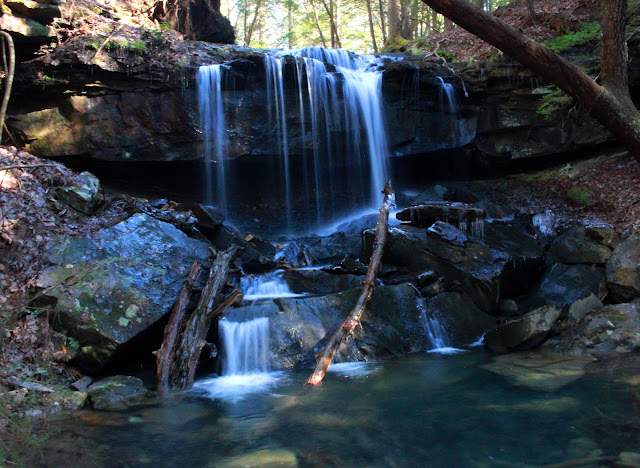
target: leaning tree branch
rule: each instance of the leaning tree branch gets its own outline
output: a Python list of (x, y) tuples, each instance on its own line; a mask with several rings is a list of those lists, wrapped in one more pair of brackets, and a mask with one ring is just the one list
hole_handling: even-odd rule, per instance
[(306, 381), (306, 385), (317, 385), (321, 383), (340, 345), (347, 336), (351, 334), (360, 321), (368, 302), (372, 295), (376, 280), (378, 270), (381, 263), (387, 236), (388, 218), (390, 210), (395, 204), (395, 192), (388, 181), (383, 191), (385, 195), (379, 214), (374, 242), (374, 248), (360, 295), (354, 307), (343, 323), (333, 334), (320, 356), (314, 371)]
[[(619, 91), (598, 85), (592, 78), (551, 49), (534, 41), (503, 21), (475, 6), (467, 0), (421, 0), (429, 7), (453, 21), (461, 27), (494, 46), (536, 73), (555, 84), (573, 98), (596, 118), (624, 144), (634, 157), (640, 161), (640, 114), (634, 106), (627, 104), (631, 101), (619, 95)], [(609, 47), (623, 47), (623, 43), (602, 44), (602, 62), (607, 61), (617, 53)], [(617, 4), (626, 0), (606, 0), (603, 4)], [(601, 26), (605, 29), (616, 21), (604, 21)], [(608, 5), (608, 10), (616, 13), (620, 10)]]

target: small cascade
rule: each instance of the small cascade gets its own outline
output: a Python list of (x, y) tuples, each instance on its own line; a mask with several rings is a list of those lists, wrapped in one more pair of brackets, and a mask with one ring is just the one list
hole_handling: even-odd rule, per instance
[(245, 322), (233, 322), (222, 319), (219, 323), (219, 329), (223, 352), (222, 375), (242, 375), (269, 372), (269, 320), (266, 316)]
[(477, 219), (470, 222), (464, 221), (460, 221), (458, 224), (458, 229), (466, 234), (470, 235), (470, 236), (482, 239), (484, 238), (484, 229), (485, 219)]
[(443, 78), (437, 77), (441, 84), (439, 96), (439, 107), (441, 111), (447, 114), (446, 120), (448, 126), (449, 140), (450, 146), (455, 148), (458, 134), (462, 134), (462, 130), (458, 128), (457, 109), (456, 95), (455, 90), (452, 84), (444, 82)]
[(240, 283), (240, 287), (245, 301), (253, 301), (263, 299), (270, 299), (286, 297), (298, 297), (302, 295), (293, 293), (284, 279), (282, 270), (278, 270), (270, 273), (259, 275), (248, 275), (241, 278)]
[(215, 205), (225, 212), (228, 208), (227, 197), (228, 181), (226, 175), (226, 163), (225, 158), (228, 152), (227, 130), (224, 113), (222, 98), (222, 71), (224, 66), (219, 64), (198, 67), (197, 78), (199, 110), (200, 123), (204, 138), (204, 146), (203, 157), (205, 166), (206, 188), (205, 200), (207, 204)]
[(426, 308), (426, 301), (422, 298), (418, 298), (418, 307), (420, 311), (424, 329), (429, 341), (430, 348), (427, 352), (432, 352), (446, 354), (460, 352), (464, 350), (452, 347), (451, 341), (447, 334), (443, 324), (432, 314), (428, 314)]

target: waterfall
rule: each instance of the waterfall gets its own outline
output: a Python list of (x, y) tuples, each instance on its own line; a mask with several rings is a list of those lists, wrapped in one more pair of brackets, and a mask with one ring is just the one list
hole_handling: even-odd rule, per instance
[(442, 112), (447, 113), (446, 120), (446, 124), (448, 125), (449, 139), (449, 143), (451, 147), (456, 147), (457, 139), (458, 135), (463, 135), (463, 129), (459, 127), (460, 124), (457, 118), (457, 110), (456, 95), (454, 87), (450, 83), (446, 83), (441, 77), (437, 77), (441, 84), (439, 96), (439, 106)]
[[(383, 116), (381, 90), (382, 77), (375, 58), (364, 58), (344, 50), (329, 50), (314, 47), (293, 51), (265, 54), (266, 90), (266, 105), (273, 151), (277, 159), (272, 187), (282, 206), (281, 217), (292, 231), (291, 220), (315, 221), (317, 227), (359, 210), (376, 209), (382, 199), (381, 191), (388, 177), (387, 161), (388, 147)], [(233, 212), (228, 194), (231, 182), (225, 158), (228, 152), (227, 134), (221, 93), (224, 64), (199, 67), (197, 77), (201, 127), (204, 135), (205, 175), (207, 179), (206, 203), (215, 204), (229, 215)], [(302, 154), (290, 155), (293, 134), (302, 136), (298, 146)], [(295, 65), (293, 73), (285, 72), (285, 64)]]
[(269, 372), (269, 320), (266, 316), (245, 322), (233, 322), (225, 320), (219, 321), (219, 329), (223, 352), (222, 375), (242, 375)]
[(284, 279), (282, 270), (277, 270), (270, 273), (259, 275), (249, 275), (243, 276), (240, 280), (240, 289), (243, 293), (243, 297), (245, 301), (253, 301), (261, 299), (269, 299), (287, 297), (298, 297), (302, 294), (296, 294), (292, 292)]
[[(221, 85), (223, 65), (217, 64), (198, 67), (196, 79), (197, 83), (200, 124), (204, 137), (204, 147), (203, 156), (205, 168), (206, 203), (210, 205), (214, 204), (224, 211), (228, 209), (227, 198), (226, 157), (228, 150), (227, 129), (224, 114)], [(214, 175), (214, 162), (215, 164), (215, 178)]]
[(421, 317), (424, 329), (428, 339), (430, 348), (427, 352), (432, 352), (446, 354), (461, 352), (463, 350), (453, 347), (450, 339), (443, 324), (438, 319), (434, 314), (429, 314), (426, 307), (426, 303), (425, 299), (418, 297), (418, 307), (421, 312)]

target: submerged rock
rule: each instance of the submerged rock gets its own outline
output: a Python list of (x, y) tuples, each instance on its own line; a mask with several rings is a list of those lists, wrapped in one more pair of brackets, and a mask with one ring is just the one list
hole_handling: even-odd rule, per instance
[(193, 261), (206, 262), (210, 253), (206, 244), (190, 238), (173, 226), (142, 214), (137, 214), (123, 222), (89, 236), (63, 236), (53, 243), (48, 250), (49, 260), (54, 264), (39, 276), (39, 285), (46, 290), (45, 299), (53, 304), (53, 326), (79, 342), (76, 362), (91, 371), (107, 362), (120, 346), (128, 342), (169, 312), (188, 273)]
[(216, 461), (209, 465), (215, 468), (294, 468), (298, 466), (296, 455), (291, 451), (283, 449), (265, 449), (245, 454), (221, 459)]
[(555, 322), (560, 314), (560, 309), (553, 306), (545, 306), (528, 313), (520, 318), (507, 323), (486, 333), (483, 340), (485, 344), (492, 352), (501, 353), (531, 349), (541, 345), (549, 334)]
[(620, 302), (625, 302), (640, 298), (640, 234), (634, 234), (617, 246), (606, 267), (607, 285), (614, 300)]
[(103, 410), (124, 410), (142, 403), (148, 397), (148, 393), (143, 384), (142, 380), (131, 376), (118, 375), (103, 379), (89, 386), (86, 391), (94, 409)]
[(589, 355), (574, 357), (539, 351), (526, 352), (509, 354), (495, 357), (493, 362), (480, 367), (507, 378), (517, 385), (529, 387), (534, 390), (550, 392), (556, 391), (585, 375), (585, 366), (596, 359)]

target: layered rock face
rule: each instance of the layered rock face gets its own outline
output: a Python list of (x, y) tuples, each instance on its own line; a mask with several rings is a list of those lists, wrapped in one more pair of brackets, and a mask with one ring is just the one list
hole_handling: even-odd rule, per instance
[[(43, 88), (41, 100), (29, 99), (29, 106), (15, 99), (8, 124), (34, 154), (50, 157), (79, 155), (110, 161), (167, 161), (202, 158), (202, 136), (198, 120), (198, 104), (194, 79), (196, 66), (205, 63), (225, 63), (222, 85), (222, 98), (229, 139), (228, 158), (255, 160), (256, 156), (278, 155), (277, 135), (268, 118), (271, 97), (267, 91), (264, 52), (244, 48), (185, 42), (180, 54), (175, 54), (173, 64), (165, 55), (157, 62), (152, 53), (136, 58), (134, 52), (104, 60), (98, 67), (85, 65), (94, 51), (59, 51), (29, 66), (16, 85), (16, 94), (28, 93), (35, 81)], [(479, 167), (489, 168), (520, 164), (553, 154), (574, 152), (610, 140), (608, 132), (587, 116), (576, 119), (547, 118), (537, 113), (544, 90), (541, 83), (524, 69), (505, 60), (474, 66), (459, 64), (455, 75), (450, 68), (409, 57), (381, 59), (383, 106), (391, 154), (398, 157), (424, 157), (453, 149), (461, 150)], [(312, 125), (308, 107), (301, 113), (300, 81), (306, 81), (292, 56), (283, 63), (283, 100), (287, 125), (287, 151), (294, 160), (310, 152)], [(335, 145), (345, 131), (346, 122), (336, 122), (328, 130)], [(336, 146), (333, 150), (337, 155), (349, 148)], [(44, 75), (50, 78), (44, 81), (36, 77)]]

